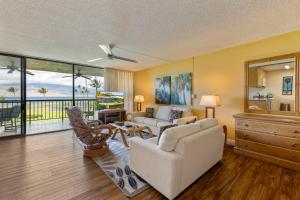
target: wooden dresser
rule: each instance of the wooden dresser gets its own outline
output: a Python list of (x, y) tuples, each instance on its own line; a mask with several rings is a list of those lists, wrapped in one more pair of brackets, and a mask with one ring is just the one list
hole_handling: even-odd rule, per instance
[(233, 115), (236, 121), (235, 146), (235, 152), (261, 160), (265, 161), (291, 169), (298, 171), (300, 171), (300, 117), (281, 116), (277, 115), (262, 114), (240, 113), (242, 114)]

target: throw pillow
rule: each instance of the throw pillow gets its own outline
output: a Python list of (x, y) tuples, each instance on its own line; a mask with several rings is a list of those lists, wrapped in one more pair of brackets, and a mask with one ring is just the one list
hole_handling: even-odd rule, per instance
[(177, 119), (182, 118), (183, 112), (184, 111), (175, 110), (171, 110), (170, 117), (169, 121), (172, 122), (173, 122), (174, 119)]
[(160, 131), (158, 136), (157, 145), (159, 144), (159, 141), (163, 132), (169, 128), (175, 127), (178, 125), (176, 124), (170, 124), (172, 125), (168, 125), (161, 127), (160, 126)]
[(146, 112), (145, 116), (148, 118), (153, 118), (154, 116), (154, 108), (146, 108)]
[(159, 106), (155, 116), (153, 116), (157, 119), (159, 119), (167, 121), (170, 119), (170, 114), (172, 109), (171, 106)]

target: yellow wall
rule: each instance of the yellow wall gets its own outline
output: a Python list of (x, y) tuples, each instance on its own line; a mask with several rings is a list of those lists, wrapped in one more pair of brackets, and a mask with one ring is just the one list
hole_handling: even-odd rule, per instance
[(193, 108), (199, 117), (203, 117), (203, 109), (198, 105), (202, 95), (207, 94), (217, 94), (221, 96), (222, 106), (217, 108), (216, 113), (217, 117), (221, 123), (228, 126), (229, 134), (229, 138), (234, 138), (234, 119), (232, 115), (243, 112), (244, 94), (244, 61), (296, 52), (300, 52), (300, 31), (294, 32), (242, 45), (225, 49), (210, 53), (194, 57), (194, 69), (193, 66), (193, 58), (189, 58), (182, 60), (157, 66), (140, 71), (135, 72), (134, 85), (135, 94), (140, 94), (145, 96), (145, 102), (143, 105), (144, 109), (148, 105), (154, 104), (155, 100), (155, 80), (156, 76), (177, 74), (187, 72), (193, 72), (193, 93), (197, 94), (197, 98), (193, 100)]

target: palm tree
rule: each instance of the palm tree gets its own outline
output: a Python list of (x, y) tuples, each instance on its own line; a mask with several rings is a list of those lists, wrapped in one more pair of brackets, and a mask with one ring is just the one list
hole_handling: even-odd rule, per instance
[(84, 96), (85, 94), (88, 99), (89, 92), (88, 88), (84, 86), (82, 87), (82, 91), (81, 91)]
[(8, 92), (13, 93), (14, 97), (15, 95), (18, 90), (17, 88), (13, 87), (9, 87), (7, 90)]
[(48, 89), (46, 88), (42, 88), (38, 89), (38, 92), (44, 95), (44, 98), (45, 96), (48, 91)]
[(92, 79), (90, 85), (89, 83), (90, 86), (95, 88), (96, 92), (96, 96), (97, 96), (98, 88), (102, 88), (103, 86), (103, 82), (102, 82), (98, 79), (95, 77), (96, 78)]

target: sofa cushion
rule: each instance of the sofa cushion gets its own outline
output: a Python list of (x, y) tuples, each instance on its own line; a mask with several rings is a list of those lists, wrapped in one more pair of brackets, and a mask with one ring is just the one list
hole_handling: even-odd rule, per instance
[(151, 137), (153, 138), (145, 139), (145, 142), (155, 144), (157, 144), (158, 137)]
[(200, 124), (198, 124), (194, 123), (194, 124), (183, 125), (176, 127), (170, 128), (166, 130), (163, 132), (159, 141), (159, 148), (165, 151), (172, 151), (174, 150), (179, 139), (195, 133), (200, 131)]
[(169, 119), (171, 110), (171, 106), (159, 106), (156, 114), (155, 118), (168, 121)]
[(203, 119), (195, 122), (195, 124), (199, 124), (201, 128), (201, 130), (204, 130), (210, 128), (214, 126), (217, 126), (218, 125), (218, 121), (216, 119), (212, 118), (206, 118), (208, 119)]
[(162, 120), (158, 120), (157, 123), (158, 124), (155, 126), (160, 127), (171, 125), (172, 125), (172, 123), (168, 121)]
[(157, 119), (151, 118), (145, 118), (143, 122), (145, 125), (156, 126), (157, 124)]
[(144, 123), (144, 121), (145, 117), (135, 117), (134, 120), (134, 122), (143, 123)]

